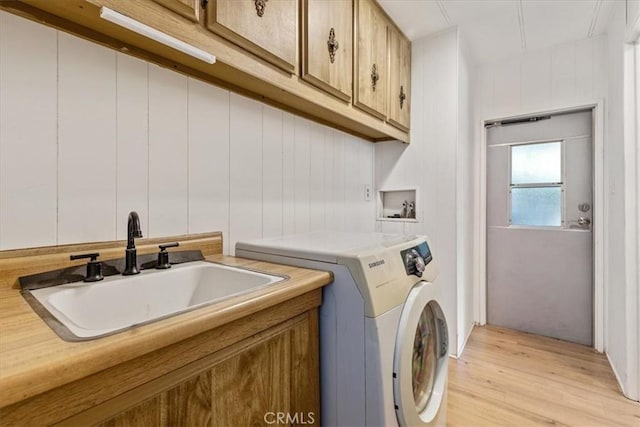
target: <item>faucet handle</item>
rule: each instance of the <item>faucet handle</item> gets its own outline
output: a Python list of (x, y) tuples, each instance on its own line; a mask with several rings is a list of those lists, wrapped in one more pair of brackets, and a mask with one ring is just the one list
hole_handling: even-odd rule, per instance
[(97, 253), (92, 253), (76, 255), (71, 255), (69, 260), (74, 260), (90, 258), (90, 260), (86, 266), (86, 275), (83, 282), (93, 282), (100, 281), (104, 279), (102, 272), (102, 263), (96, 260), (99, 256), (99, 253), (95, 252)]
[(95, 262), (97, 258), (98, 256), (99, 258), (99, 253), (88, 253), (86, 254), (72, 255), (70, 256), (70, 260), (76, 260), (81, 259), (90, 258), (90, 262)]
[(178, 242), (173, 242), (175, 243), (171, 243), (159, 245), (160, 251), (158, 254), (156, 269), (167, 269), (172, 267), (169, 261), (169, 254), (166, 250), (167, 248), (176, 247), (180, 246)]
[(159, 245), (159, 247), (161, 251), (165, 251), (168, 248), (174, 247), (178, 247), (179, 245), (178, 241), (173, 243), (170, 243)]

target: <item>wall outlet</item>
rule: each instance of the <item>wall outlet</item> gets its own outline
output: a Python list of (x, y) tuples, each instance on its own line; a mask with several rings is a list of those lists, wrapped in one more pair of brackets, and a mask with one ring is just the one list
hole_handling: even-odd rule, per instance
[(365, 185), (364, 188), (364, 200), (367, 201), (371, 201), (372, 197), (372, 190), (370, 185)]

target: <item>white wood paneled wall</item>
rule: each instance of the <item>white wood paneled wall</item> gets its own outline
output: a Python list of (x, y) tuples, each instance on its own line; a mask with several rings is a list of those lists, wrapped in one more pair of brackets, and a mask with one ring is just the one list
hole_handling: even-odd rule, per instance
[(566, 43), (514, 57), (495, 63), (481, 64), (477, 70), (477, 89), (476, 96), (478, 119), (481, 120), (546, 110), (573, 105), (586, 104), (606, 97), (606, 36)]
[(375, 231), (374, 202), (364, 202), (364, 185), (373, 185), (374, 144), (120, 53), (0, 11), (0, 249), (6, 249), (126, 238), (127, 213), (134, 209), (140, 214), (144, 236), (150, 237), (221, 230), (224, 234), (224, 253), (232, 253), (237, 240), (317, 230)]
[(439, 268), (438, 281), (441, 293), (438, 298), (447, 319), (449, 334), (449, 352), (457, 355), (458, 329), (457, 296), (459, 288), (468, 284), (459, 283), (458, 266), (463, 248), (458, 246), (457, 233), (466, 231), (458, 228), (458, 216), (472, 216), (474, 212), (458, 210), (457, 197), (464, 183), (458, 182), (458, 168), (466, 165), (459, 166), (462, 151), (470, 149), (472, 142), (460, 135), (459, 108), (469, 108), (468, 101), (464, 106), (460, 103), (466, 99), (461, 97), (459, 91), (459, 64), (458, 31), (454, 28), (432, 36), (412, 41), (412, 69), (411, 144), (407, 145), (396, 142), (376, 144), (375, 162), (376, 189), (401, 189), (417, 187), (419, 192), (417, 210), (419, 223), (378, 221), (376, 230), (387, 233), (424, 234), (428, 236)]
[[(0, 222), (2, 234), (0, 247), (36, 246), (43, 242), (57, 242), (58, 154), (57, 136), (58, 132), (58, 78), (57, 61), (58, 45), (55, 31), (43, 26), (18, 25), (18, 19), (8, 19), (0, 11), (0, 142)], [(26, 65), (20, 68), (13, 65), (19, 63)]]

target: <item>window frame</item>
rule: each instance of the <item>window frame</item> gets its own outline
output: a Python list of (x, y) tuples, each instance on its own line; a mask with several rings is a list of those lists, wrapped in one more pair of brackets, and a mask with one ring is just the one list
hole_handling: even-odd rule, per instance
[[(549, 229), (556, 230), (565, 228), (565, 205), (566, 204), (565, 189), (566, 178), (565, 173), (566, 169), (565, 164), (565, 142), (563, 138), (543, 141), (509, 144), (508, 165), (508, 204), (507, 209), (508, 227), (513, 228)], [(527, 146), (545, 144), (551, 143), (560, 143), (560, 176), (561, 182), (555, 182), (528, 183), (512, 184), (513, 177), (512, 160), (513, 148), (520, 146)], [(560, 225), (544, 225), (522, 224), (513, 224), (512, 217), (513, 206), (512, 193), (513, 188), (558, 188), (559, 186), (561, 194), (560, 207)]]

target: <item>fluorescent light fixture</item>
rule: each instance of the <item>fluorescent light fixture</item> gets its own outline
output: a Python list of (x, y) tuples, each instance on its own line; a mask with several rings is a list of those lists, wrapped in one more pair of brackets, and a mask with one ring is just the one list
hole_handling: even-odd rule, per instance
[(142, 23), (117, 12), (104, 6), (100, 10), (100, 17), (108, 21), (167, 46), (210, 64), (214, 64), (217, 58), (213, 55), (164, 33)]

